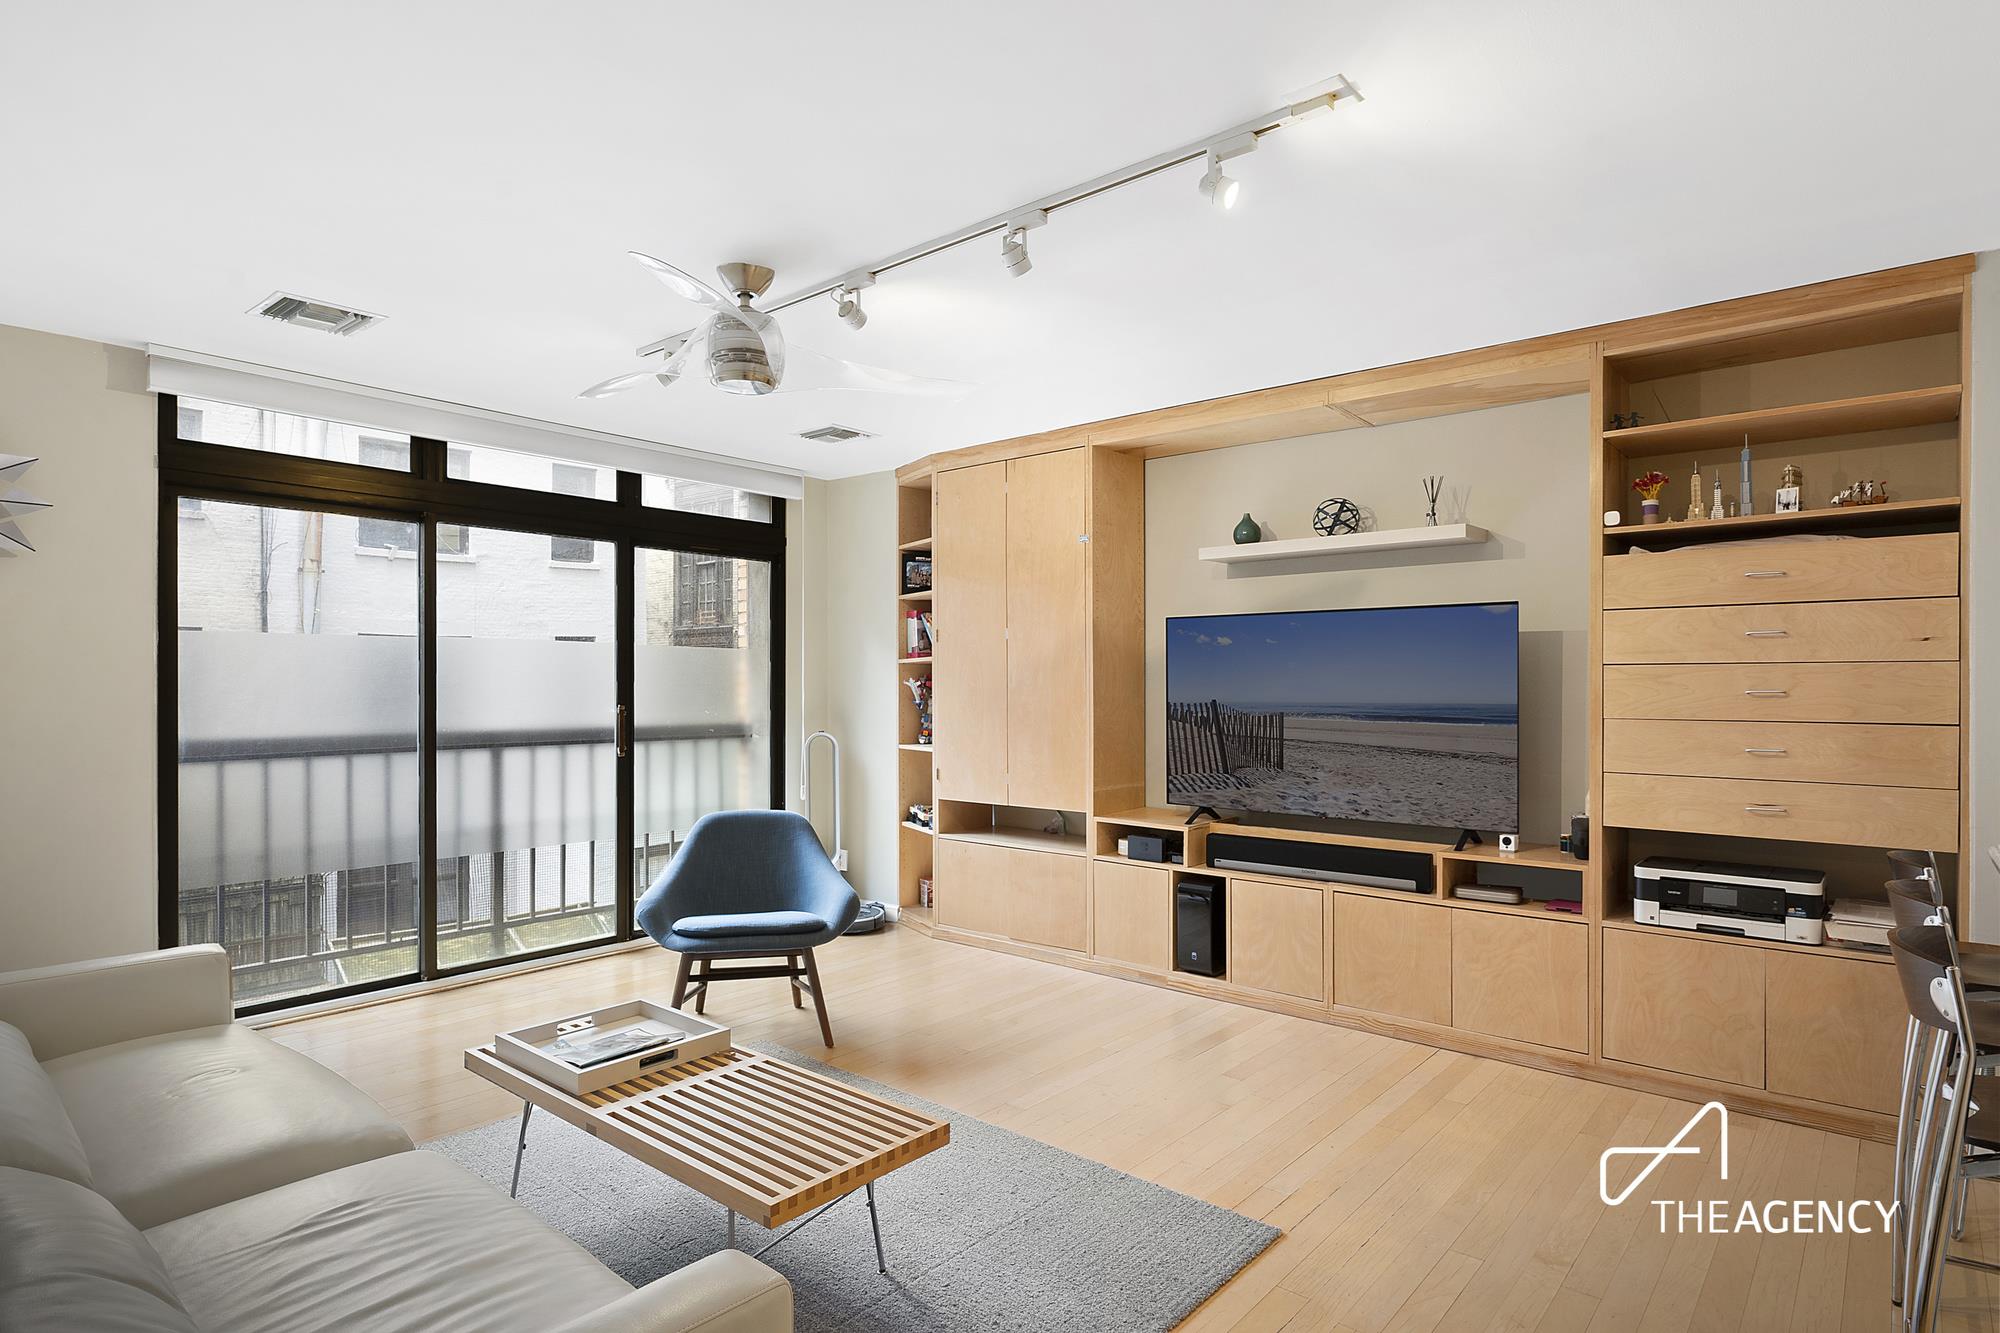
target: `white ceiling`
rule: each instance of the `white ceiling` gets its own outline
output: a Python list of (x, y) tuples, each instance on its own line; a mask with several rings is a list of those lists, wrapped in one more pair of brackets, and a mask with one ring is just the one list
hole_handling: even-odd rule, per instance
[[(1926, 2), (1387, 3), (1014, 0), (841, 4), (251, 3), (49, 5), (3, 0), (0, 34), (0, 322), (124, 343), (154, 342), (840, 477), (950, 447), (2000, 244), (1999, 106), (1989, 92), (2000, 5)], [(1231, 168), (1244, 194), (1228, 216), (1202, 205), (1192, 166), (1062, 213), (1031, 237), (1034, 272), (1010, 281), (990, 240), (897, 272), (867, 294), (868, 328), (850, 332), (817, 303), (782, 316), (790, 339), (822, 351), (980, 386), (955, 403), (826, 392), (734, 399), (694, 382), (588, 402), (576, 390), (636, 364), (632, 348), (699, 318), (623, 255), (642, 248), (701, 275), (733, 258), (773, 265), (781, 293), (1258, 114), (1337, 71), (1355, 80), (1367, 103), (1281, 132)], [(242, 313), (275, 288), (380, 312), (388, 322), (349, 340), (281, 326)], [(879, 433), (872, 441), (814, 446), (793, 433), (834, 420)]]

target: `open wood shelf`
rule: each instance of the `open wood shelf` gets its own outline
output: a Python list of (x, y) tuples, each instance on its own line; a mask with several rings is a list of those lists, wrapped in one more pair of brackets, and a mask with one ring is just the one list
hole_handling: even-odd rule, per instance
[(1628, 459), (1691, 452), (1706, 448), (1740, 448), (1746, 434), (1753, 446), (1897, 428), (1941, 424), (1958, 419), (1963, 391), (1957, 384), (1774, 408), (1603, 431), (1603, 439)]
[(1447, 906), (1456, 909), (1491, 912), (1500, 914), (1531, 917), (1535, 919), (1587, 924), (1589, 919), (1584, 912), (1565, 912), (1548, 909), (1540, 900), (1525, 900), (1519, 904), (1495, 903), (1456, 898), (1446, 892), (1443, 900)]
[(1200, 560), (1224, 565), (1381, 552), (1428, 547), (1485, 543), (1490, 537), (1486, 530), (1476, 526), (1460, 523), (1401, 529), (1372, 531), (1199, 548)]
[[(1099, 825), (1107, 824), (1181, 832), (1190, 827), (1187, 823), (1189, 810), (1170, 807), (1142, 807), (1114, 813), (1098, 814), (1093, 821)], [(1221, 827), (1206, 819), (1197, 822), (1196, 827), (1206, 824), (1212, 827)]]
[(1705, 330), (1658, 345), (1626, 348), (1607, 347), (1606, 367), (1630, 384), (1696, 373), (1957, 332), (1961, 315), (1960, 294), (1953, 292), (1835, 319), (1807, 319), (1753, 333), (1717, 338)]
[(900, 824), (903, 829), (927, 836), (934, 836), (935, 830), (906, 819)]
[(930, 655), (919, 655), (921, 656), (902, 657), (898, 659), (899, 663), (905, 665), (922, 665), (933, 664), (934, 658)]
[(1605, 538), (1620, 542), (1701, 540), (1713, 536), (1717, 538), (1770, 535), (1794, 531), (1821, 531), (1854, 527), (1872, 527), (1956, 520), (1961, 509), (1961, 500), (1957, 496), (1932, 499), (1892, 501), (1871, 505), (1814, 508), (1794, 513), (1745, 514), (1730, 518), (1604, 528)]
[(935, 745), (927, 745), (912, 743), (904, 743), (897, 746), (900, 751), (923, 753), (934, 753)]
[(1628, 909), (1607, 914), (1602, 925), (1608, 928), (1676, 939), (1691, 939), (1726, 946), (1748, 947), (1887, 964), (1894, 962), (1891, 955), (1858, 948), (1851, 948), (1835, 943), (1811, 945), (1727, 935), (1637, 923)]
[(933, 592), (929, 590), (914, 592), (906, 592), (899, 595), (899, 600), (903, 602), (930, 602), (933, 598)]
[(1082, 857), (1087, 855), (1086, 840), (1079, 834), (1056, 835), (1029, 829), (993, 827), (971, 831), (944, 832), (936, 835), (944, 839), (1026, 850), (1051, 852)]
[(902, 543), (898, 549), (902, 552), (920, 552), (932, 550), (933, 541), (932, 537), (927, 536)]
[(1587, 863), (1570, 856), (1556, 847), (1544, 845), (1527, 845), (1514, 852), (1504, 852), (1494, 847), (1475, 846), (1462, 851), (1444, 850), (1437, 853), (1440, 860), (1508, 865), (1582, 873)]

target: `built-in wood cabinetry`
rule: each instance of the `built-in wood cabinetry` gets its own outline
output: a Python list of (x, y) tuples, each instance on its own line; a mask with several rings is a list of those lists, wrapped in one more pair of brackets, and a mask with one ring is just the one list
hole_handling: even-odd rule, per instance
[[(1967, 566), (1963, 428), (1968, 260), (1956, 258), (1484, 350), (1136, 415), (938, 455), (898, 474), (935, 492), (938, 837), (905, 834), (905, 857), (935, 855), (938, 931), (1197, 993), (1491, 1055), (1844, 1130), (1886, 1134), (1903, 1018), (1892, 967), (1880, 957), (1644, 927), (1631, 918), (1630, 869), (1648, 853), (1837, 867), (1836, 893), (1870, 892), (1881, 847), (1918, 846), (1943, 854), (1948, 881), (1966, 839), (1963, 629)], [(1146, 809), (1144, 461), (1338, 429), (1366, 448), (1366, 426), (1565, 395), (1587, 395), (1594, 422), (1577, 455), (1589, 475), (1590, 704), (1572, 724), (1587, 737), (1593, 847), (1588, 863), (1540, 846), (1512, 854), (1385, 839), (1346, 839), (1433, 854), (1437, 887), (1415, 895), (1205, 866), (1206, 824), (1185, 830), (1185, 866), (1137, 863), (1114, 855), (1124, 831), (1180, 835), (1183, 811)], [(1217, 978), (1174, 971), (1174, 883), (1196, 872), (1225, 881), (1227, 959)], [(1735, 494), (1747, 436), (1755, 504), (1738, 516), (1641, 526), (1631, 480), (1654, 466), (1671, 478), (1665, 510), (1682, 519), (1691, 471)], [(1485, 904), (1452, 896), (1496, 863), (1541, 879), (1523, 904)], [(1771, 493), (1786, 462), (1805, 466), (1803, 511), (1771, 513)], [(1832, 492), (1870, 475), (1892, 489), (1889, 503), (1831, 508)]]
[(1446, 1026), (1452, 1024), (1452, 913), (1441, 905), (1338, 892), (1334, 920), (1334, 1000), (1338, 1005)]
[(1325, 934), (1331, 894), (1317, 887), (1234, 877), (1227, 886), (1227, 977), (1235, 987), (1323, 1003), (1327, 996)]

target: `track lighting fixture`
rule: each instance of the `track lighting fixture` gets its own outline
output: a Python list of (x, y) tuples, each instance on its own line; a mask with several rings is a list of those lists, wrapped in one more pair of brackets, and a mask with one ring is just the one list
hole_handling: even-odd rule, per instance
[(1240, 183), (1222, 172), (1222, 163), (1232, 158), (1243, 156), (1255, 150), (1258, 142), (1256, 132), (1247, 132), (1210, 147), (1205, 154), (1206, 170), (1199, 183), (1199, 188), (1203, 196), (1220, 209), (1227, 211), (1234, 206), (1240, 191)]
[[(761, 313), (774, 314), (806, 301), (833, 294), (839, 316), (857, 329), (865, 319), (854, 294), (881, 276), (955, 248), (999, 235), (1003, 266), (1010, 275), (1019, 278), (1032, 270), (1026, 232), (1046, 223), (1051, 212), (1083, 204), (1116, 189), (1199, 161), (1205, 166), (1199, 185), (1203, 197), (1222, 209), (1230, 209), (1240, 196), (1240, 183), (1223, 172), (1221, 164), (1255, 150), (1261, 136), (1330, 114), (1335, 108), (1365, 100), (1359, 90), (1343, 76), (1337, 74), (1266, 113), (1219, 132), (1068, 187), (1009, 212), (991, 216), (899, 251), (847, 276), (823, 281), (758, 305)], [(674, 345), (674, 336), (654, 340), (637, 349), (641, 357), (657, 355)]]
[(1003, 233), (1001, 252), (1003, 264), (1009, 275), (1019, 278), (1032, 270), (1032, 262), (1027, 249), (1025, 228), (1015, 227)]
[(868, 316), (861, 306), (859, 300), (859, 292), (845, 285), (836, 288), (832, 294), (838, 318), (852, 329), (859, 330), (866, 324)]

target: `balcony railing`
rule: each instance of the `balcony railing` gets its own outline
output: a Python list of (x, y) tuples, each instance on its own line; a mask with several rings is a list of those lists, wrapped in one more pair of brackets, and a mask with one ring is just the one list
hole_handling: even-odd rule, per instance
[[(221, 942), (231, 954), (239, 1005), (416, 974), (421, 911), (418, 839), (423, 803), (414, 737), (328, 737), (185, 743), (179, 766), (181, 829), (179, 916), (182, 943)], [(562, 946), (624, 936), (630, 924), (616, 919), (615, 785), (608, 732), (546, 731), (450, 735), (439, 744), (440, 840), (434, 927), (440, 969)], [(767, 746), (748, 723), (636, 728), (634, 882), (641, 893), (677, 851), (688, 827), (702, 812), (765, 803)]]

